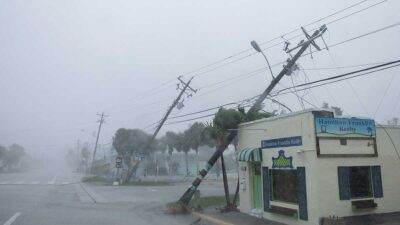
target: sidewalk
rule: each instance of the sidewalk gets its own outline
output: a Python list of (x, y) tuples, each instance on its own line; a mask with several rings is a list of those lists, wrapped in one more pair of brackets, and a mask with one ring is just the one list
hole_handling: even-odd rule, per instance
[[(238, 212), (220, 213), (214, 209), (207, 209), (202, 214), (206, 215), (230, 224), (236, 225), (240, 225), (244, 224), (249, 225), (285, 225), (285, 224), (272, 221), (262, 218), (257, 218), (253, 216), (246, 214)], [(394, 212), (392, 213), (386, 213), (365, 215), (348, 217), (343, 218), (348, 225), (396, 225), (400, 224), (400, 212)], [(206, 222), (201, 224), (207, 224)]]
[(214, 209), (207, 209), (209, 210), (205, 210), (202, 214), (221, 220), (227, 223), (230, 223), (236, 225), (244, 225), (242, 224), (251, 225), (285, 225), (287, 224), (280, 223), (262, 218), (258, 218), (244, 213), (238, 212), (233, 212), (221, 213)]

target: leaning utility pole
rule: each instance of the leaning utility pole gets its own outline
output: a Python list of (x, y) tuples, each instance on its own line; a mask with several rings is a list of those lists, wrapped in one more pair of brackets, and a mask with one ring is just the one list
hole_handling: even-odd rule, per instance
[[(181, 76), (179, 76), (178, 79), (181, 83), (183, 86), (183, 87), (177, 98), (174, 100), (172, 104), (168, 109), (166, 113), (160, 122), (152, 136), (149, 142), (149, 146), (150, 145), (152, 141), (153, 141), (170, 114), (175, 106), (178, 104), (180, 99), (185, 92), (188, 87), (192, 92), (196, 93), (197, 91), (189, 86), (193, 78), (193, 76), (186, 84), (181, 78)], [(179, 85), (178, 83), (178, 87), (179, 89)], [(191, 96), (190, 94), (189, 96)]]
[(81, 154), (80, 147), (80, 141), (78, 138), (77, 143), (77, 159), (76, 157), (77, 163), (77, 171), (81, 170), (80, 169), (81, 162), (80, 158)]
[(93, 157), (91, 167), (91, 171), (93, 168), (94, 163), (95, 159), (96, 153), (97, 150), (99, 137), (102, 125), (105, 121), (104, 117), (106, 117), (108, 116), (104, 114), (104, 112), (101, 113), (103, 114), (98, 114), (96, 115), (100, 116), (99, 125), (98, 129), (97, 136), (94, 148)]
[[(327, 29), (325, 25), (322, 25), (319, 29), (315, 30), (311, 37), (306, 32), (302, 27), (302, 31), (303, 31), (307, 39), (306, 41), (302, 41), (295, 47), (285, 52), (289, 53), (298, 48), (300, 49), (293, 57), (288, 59), (287, 63), (279, 74), (273, 79), (269, 85), (264, 91), (258, 98), (252, 107), (250, 108), (245, 117), (245, 120), (249, 120), (254, 114), (258, 112), (261, 108), (262, 103), (270, 93), (283, 77), (286, 74), (291, 74), (293, 66), (295, 66), (295, 63), (304, 52), (312, 44), (316, 49), (321, 50), (314, 41), (317, 38), (321, 37)], [(237, 135), (237, 130), (231, 130), (229, 134), (225, 138), (226, 141), (224, 141), (225, 145), (218, 146), (216, 150), (209, 160), (207, 164), (205, 169), (201, 170), (199, 176), (193, 181), (191, 186), (181, 197), (178, 202), (184, 205), (187, 205), (191, 199), (193, 195), (202, 181), (214, 164), (221, 156), (224, 151)]]
[[(197, 91), (189, 86), (193, 78), (193, 77), (187, 82), (183, 81), (179, 75), (178, 79), (181, 83), (177, 85), (177, 89), (180, 89), (181, 91), (177, 97), (169, 108), (164, 116), (161, 120), (155, 131), (147, 144), (147, 145), (144, 150), (148, 149), (156, 137), (160, 130), (163, 125), (172, 111), (178, 104), (182, 96), (188, 88), (189, 88), (191, 92), (196, 93)], [(133, 174), (134, 170), (135, 171), (139, 164), (136, 164), (135, 167), (129, 170), (128, 171), (125, 182), (130, 179), (130, 178)], [(183, 88), (180, 88), (180, 85), (183, 85)], [(192, 94), (188, 94), (189, 98)]]

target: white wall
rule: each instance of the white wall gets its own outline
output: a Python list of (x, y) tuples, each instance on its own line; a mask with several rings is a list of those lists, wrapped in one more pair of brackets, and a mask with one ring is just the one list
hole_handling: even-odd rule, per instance
[[(359, 215), (363, 214), (389, 212), (400, 211), (400, 161), (391, 142), (382, 127), (377, 127), (377, 141), (378, 157), (348, 158), (320, 158), (316, 161), (318, 169), (321, 173), (318, 177), (318, 201), (328, 203), (330, 204), (321, 204), (319, 209), (321, 216), (327, 216), (331, 215), (342, 216)], [(372, 165), (381, 165), (381, 171), (383, 191), (383, 198), (375, 198), (374, 200), (378, 205), (377, 209), (356, 212), (351, 209), (351, 200), (339, 200), (339, 191), (337, 173), (337, 166), (370, 166)], [(399, 152), (400, 148), (400, 129), (386, 128), (387, 132), (391, 135)]]
[[(321, 217), (326, 217), (330, 215), (345, 216), (373, 213), (400, 211), (400, 160), (397, 156), (396, 152), (387, 135), (381, 127), (377, 127), (377, 135), (378, 157), (348, 158), (318, 158), (316, 152), (314, 120), (312, 112), (304, 112), (297, 115), (275, 119), (263, 120), (257, 123), (250, 123), (241, 125), (238, 133), (239, 139), (239, 149), (251, 147), (261, 147), (261, 140), (297, 136), (302, 136), (303, 145), (299, 146), (271, 149), (263, 149), (263, 159), (262, 166), (272, 167), (272, 157), (277, 157), (280, 149), (285, 150), (285, 156), (292, 156), (294, 168), (301, 166), (306, 167), (306, 174), (308, 221), (300, 220), (272, 213), (264, 212), (262, 217), (290, 224), (318, 224)], [(351, 200), (343, 201), (339, 200), (339, 190), (337, 168), (339, 166), (366, 166), (368, 165), (381, 165), (381, 171), (384, 197), (374, 199), (378, 205), (377, 210), (357, 212), (351, 211)], [(240, 190), (240, 210), (245, 213), (249, 213), (251, 209), (251, 179), (247, 162), (240, 162), (238, 167), (247, 166), (247, 172), (239, 171), (240, 178), (245, 178), (247, 182), (245, 191)], [(386, 128), (394, 141), (398, 151), (400, 151), (400, 129)], [(270, 202), (271, 206), (274, 204), (291, 208), (296, 208), (296, 205), (283, 205), (278, 203)], [(266, 131), (260, 130), (245, 130), (250, 128), (253, 129), (267, 129)], [(298, 150), (303, 151), (298, 154)]]

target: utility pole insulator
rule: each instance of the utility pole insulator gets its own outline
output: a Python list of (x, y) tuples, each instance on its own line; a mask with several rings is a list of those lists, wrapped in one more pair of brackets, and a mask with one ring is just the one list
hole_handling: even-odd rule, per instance
[[(321, 36), (327, 30), (325, 25), (319, 29), (315, 30), (312, 36), (306, 35), (308, 41), (303, 41), (302, 44), (297, 46), (292, 49), (288, 50), (289, 52), (295, 49), (300, 48), (298, 52), (290, 59), (288, 61), (284, 68), (281, 71), (271, 82), (261, 95), (259, 95), (256, 101), (246, 114), (245, 119), (246, 120), (253, 115), (259, 111), (262, 107), (263, 102), (279, 82), (284, 76), (292, 67), (299, 58), (306, 50), (312, 43), (315, 39)], [(179, 200), (183, 205), (187, 205), (191, 199), (193, 195), (202, 181), (204, 179), (215, 163), (221, 156), (230, 143), (235, 139), (237, 135), (237, 131), (230, 131), (224, 139), (224, 143), (226, 144), (218, 146), (216, 150), (207, 163), (206, 167), (200, 171), (200, 175), (193, 181), (191, 186), (186, 190)]]
[(195, 93), (198, 91), (189, 86), (193, 78), (193, 77), (187, 82), (186, 82), (182, 80), (182, 76), (179, 76), (178, 79), (180, 81), (180, 85), (179, 83), (177, 84), (178, 90), (181, 83), (183, 87), (181, 90), (181, 91), (177, 97), (169, 108), (157, 127), (150, 140), (148, 145), (150, 145), (152, 141), (153, 141), (163, 125), (167, 119), (169, 115), (176, 106), (178, 106), (178, 109), (182, 108), (184, 106), (183, 104), (183, 100), (181, 103), (180, 100), (182, 96), (188, 88), (189, 90)]

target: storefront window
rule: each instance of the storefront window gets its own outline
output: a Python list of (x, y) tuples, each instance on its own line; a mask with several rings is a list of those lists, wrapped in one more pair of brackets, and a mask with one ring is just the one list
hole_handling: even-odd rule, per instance
[(370, 167), (366, 166), (362, 166), (358, 167), (350, 167), (349, 170), (349, 178), (350, 186), (351, 198), (359, 198), (372, 197), (371, 176), (371, 172)]
[(280, 201), (292, 203), (296, 203), (298, 202), (297, 195), (297, 172), (296, 170), (292, 170), (272, 169), (274, 170), (270, 170), (271, 188), (271, 197), (273, 201)]

